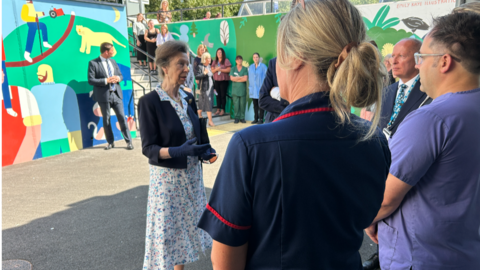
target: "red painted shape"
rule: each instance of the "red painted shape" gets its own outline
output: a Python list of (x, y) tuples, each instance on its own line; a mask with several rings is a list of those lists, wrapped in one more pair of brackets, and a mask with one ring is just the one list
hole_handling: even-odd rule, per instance
[(18, 91), (18, 87), (12, 85), (10, 88), (12, 95), (11, 101), (12, 105), (12, 108), (17, 114), (16, 118), (7, 113), (4, 104), (2, 100), (2, 166), (12, 165), (16, 157), (24, 139), (26, 134), (26, 127), (23, 122)]
[(71, 15), (70, 20), (68, 26), (66, 30), (60, 39), (49, 49), (41, 55), (38, 56), (32, 59), (32, 63), (29, 62), (25, 60), (24, 61), (10, 62), (6, 62), (6, 67), (18, 67), (29, 66), (37, 63), (45, 58), (55, 51), (55, 50), (59, 48), (62, 43), (63, 43), (70, 33), (73, 27), (75, 18), (75, 15)]
[(242, 230), (246, 230), (251, 228), (251, 226), (242, 226), (236, 225), (232, 223), (231, 223), (226, 220), (214, 209), (208, 204), (207, 203), (206, 207), (209, 211), (213, 213), (218, 219), (228, 226), (235, 229)]
[(304, 110), (288, 113), (279, 117), (272, 122), (275, 122), (284, 119), (294, 116), (311, 113), (320, 112), (330, 112), (334, 111), (334, 109), (330, 107), (322, 107), (324, 108), (319, 108)]

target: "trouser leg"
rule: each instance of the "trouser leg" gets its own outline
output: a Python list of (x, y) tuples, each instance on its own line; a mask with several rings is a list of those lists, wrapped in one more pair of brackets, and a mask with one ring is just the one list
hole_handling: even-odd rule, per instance
[(43, 42), (48, 42), (48, 35), (47, 28), (45, 24), (41, 22), (39, 22), (39, 27), (41, 31), (42, 35)]
[(110, 144), (114, 143), (114, 138), (111, 125), (110, 116), (110, 102), (100, 102), (97, 104), (99, 104), (103, 118), (103, 125), (107, 142)]
[(233, 95), (232, 98), (234, 108), (234, 112), (235, 116), (233, 117), (237, 120), (239, 120), (241, 119), (240, 116), (240, 97), (238, 96)]
[(222, 105), (221, 109), (225, 110), (226, 104), (226, 98), (228, 86), (228, 81), (221, 81), (220, 83), (221, 93), (222, 91), (221, 98), (221, 103)]
[(252, 99), (254, 107), (254, 120), (259, 120), (258, 109), (259, 111), (258, 100), (259, 99)]
[(240, 118), (238, 119), (245, 119), (246, 102), (246, 97), (245, 95), (238, 98), (241, 100), (239, 101), (240, 109), (239, 107), (240, 113)]
[(25, 51), (29, 53), (31, 53), (34, 41), (34, 38), (37, 30), (37, 26), (36, 23), (27, 23), (28, 27), (28, 31), (27, 40)]
[(112, 93), (110, 94), (114, 96), (111, 106), (115, 113), (121, 129), (122, 134), (127, 144), (131, 142), (131, 137), (130, 132), (126, 124), (126, 118), (125, 120), (123, 101), (118, 97), (116, 93)]

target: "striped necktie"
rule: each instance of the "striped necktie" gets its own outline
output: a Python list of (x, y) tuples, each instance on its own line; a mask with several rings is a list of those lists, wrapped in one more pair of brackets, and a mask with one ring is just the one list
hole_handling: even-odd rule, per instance
[[(109, 63), (108, 59), (106, 59), (107, 68), (109, 77), (112, 77), (113, 76)], [(116, 90), (115, 88), (115, 84), (111, 83), (110, 86), (110, 91), (114, 91)]]

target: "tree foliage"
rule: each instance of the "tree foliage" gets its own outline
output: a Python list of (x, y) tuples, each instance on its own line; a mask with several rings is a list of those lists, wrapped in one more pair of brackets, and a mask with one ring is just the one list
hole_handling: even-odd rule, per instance
[[(175, 10), (190, 8), (199, 8), (193, 10), (183, 11), (183, 20), (192, 20), (203, 19), (207, 11), (210, 11), (213, 19), (217, 13), (222, 13), (222, 6), (211, 8), (201, 8), (207, 6), (214, 5), (232, 3), (239, 2), (242, 0), (184, 0), (183, 3), (179, 0), (169, 0), (169, 9), (172, 13), (172, 20), (175, 22), (181, 20), (181, 15), (179, 11), (172, 11)], [(237, 4), (238, 5), (232, 5), (224, 6), (224, 17), (232, 17), (237, 16), (239, 10), (241, 5)], [(150, 0), (150, 4), (145, 7), (146, 12), (157, 12), (160, 8), (161, 0)], [(156, 14), (147, 15), (150, 20), (156, 18)]]

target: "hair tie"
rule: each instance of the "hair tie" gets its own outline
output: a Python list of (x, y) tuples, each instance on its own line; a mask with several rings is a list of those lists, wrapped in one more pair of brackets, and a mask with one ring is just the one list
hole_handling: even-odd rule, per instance
[(335, 64), (335, 68), (337, 68), (341, 65), (348, 55), (349, 51), (350, 53), (351, 48), (359, 46), (357, 42), (351, 42), (345, 46), (342, 51), (337, 60), (337, 63)]

